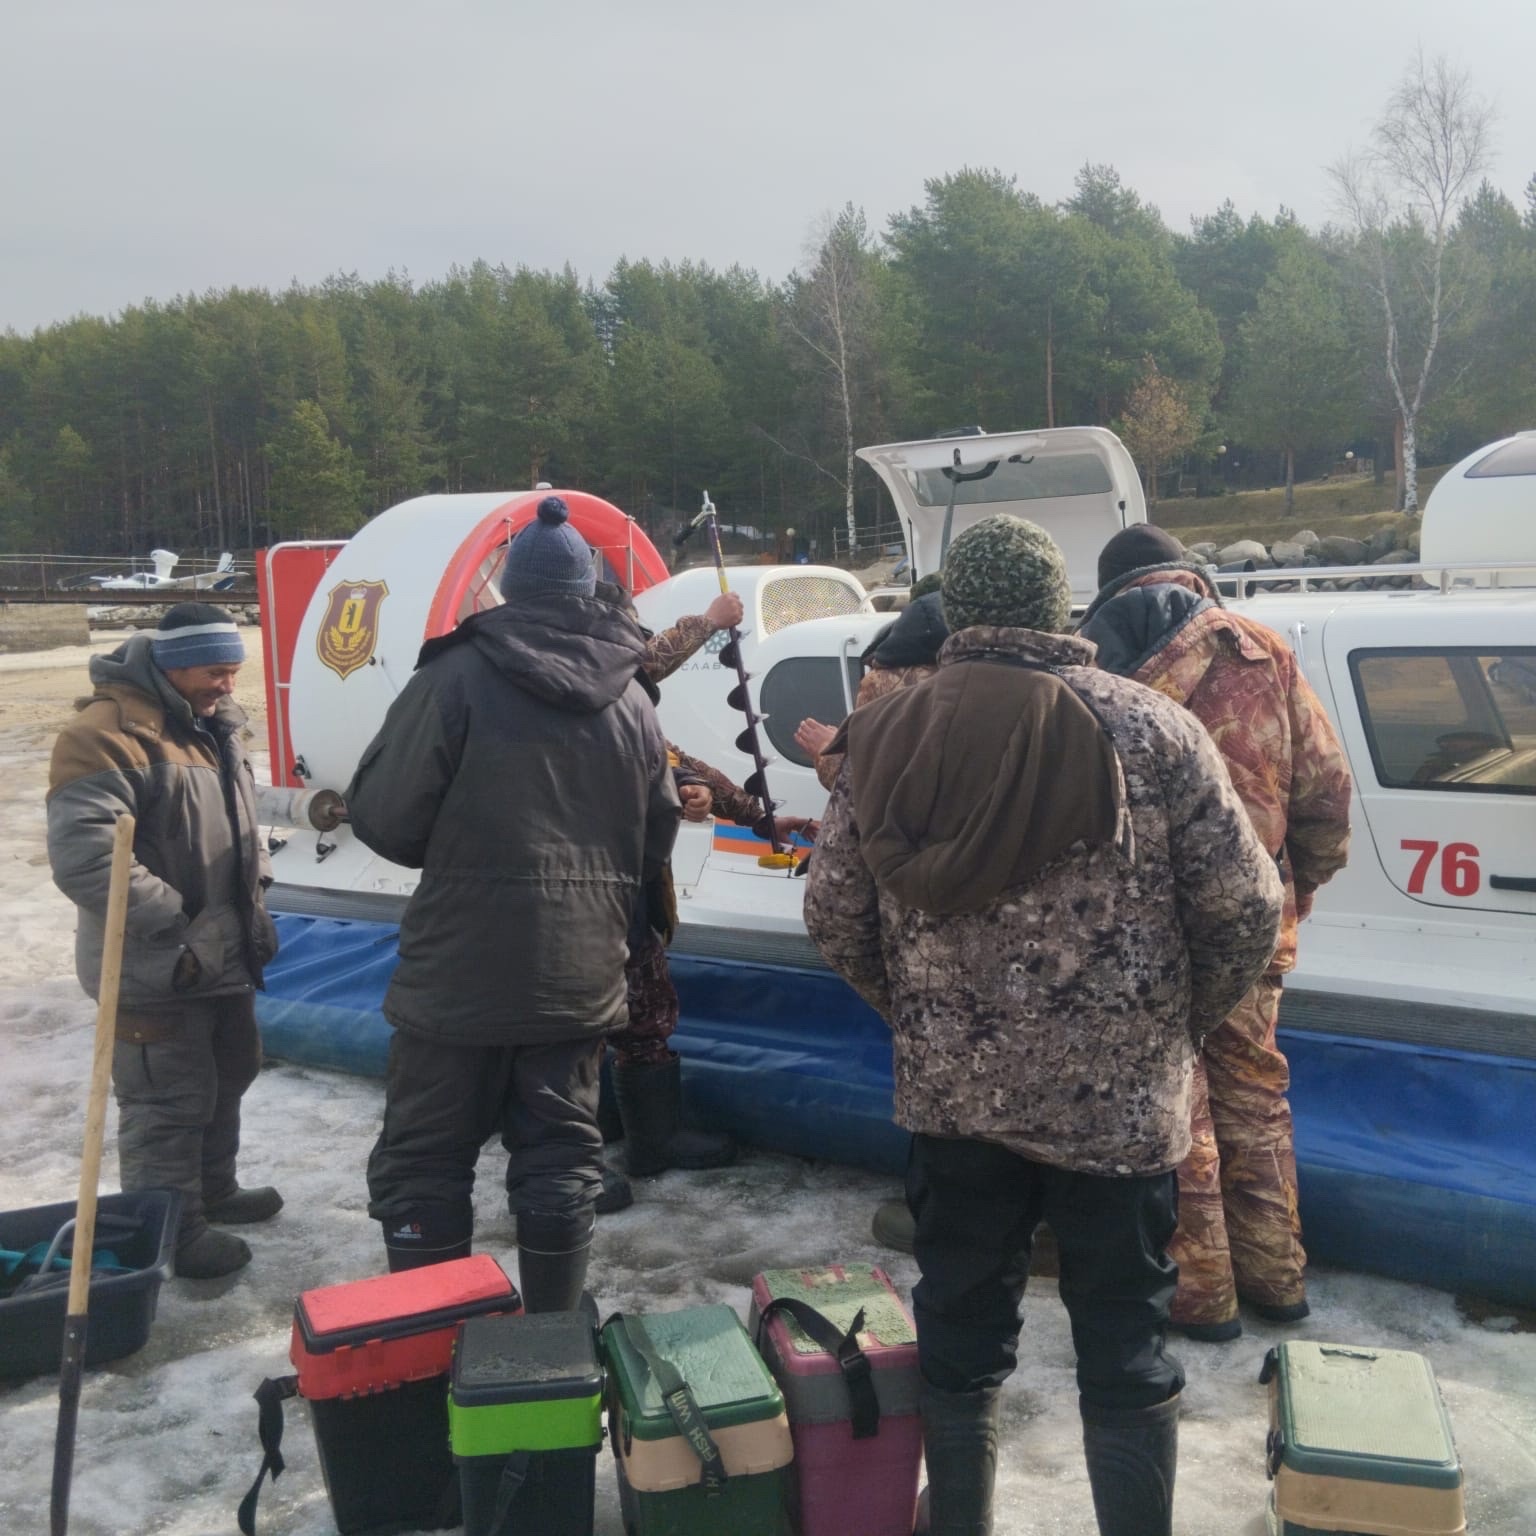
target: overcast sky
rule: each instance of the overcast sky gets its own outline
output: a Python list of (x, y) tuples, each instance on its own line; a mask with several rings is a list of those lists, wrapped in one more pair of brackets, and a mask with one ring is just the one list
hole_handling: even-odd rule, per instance
[(1244, 214), (1290, 205), (1311, 225), (1330, 216), (1323, 165), (1362, 139), (1415, 47), (1452, 53), (1500, 110), (1492, 179), (1517, 201), (1536, 164), (1536, 3), (1526, 0), (1098, 0), (1093, 5), (1017, 0), (649, 0), (428, 0), (0, 0), (0, 326), (19, 329), (206, 288), (316, 282), (339, 270), (376, 278), (392, 267), (425, 282), (472, 260), (575, 268), (600, 280), (619, 256), (740, 263), (779, 279), (800, 261), (812, 222), (849, 199), (864, 207), (873, 226), (921, 200), (924, 179), (972, 165), (1000, 167), (1049, 201), (1065, 197), (1084, 161), (1109, 162), (1178, 229), (1230, 197)]

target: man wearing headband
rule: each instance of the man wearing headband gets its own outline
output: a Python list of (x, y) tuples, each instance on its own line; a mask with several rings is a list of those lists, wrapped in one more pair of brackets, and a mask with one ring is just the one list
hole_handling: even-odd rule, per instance
[(244, 744), (246, 715), (231, 696), (246, 653), (237, 626), (226, 610), (189, 601), (171, 608), (154, 632), (136, 634), (116, 650), (89, 663), (94, 692), (55, 741), (48, 794), (48, 847), (55, 883), (78, 908), (77, 969), (82, 986), (95, 998), (99, 984), (114, 826), (120, 814), (132, 814), (137, 822), (112, 1076), (119, 1109), (118, 1149), (123, 1191), (173, 1187), (183, 1194), (175, 1267), (183, 1278), (215, 1278), (239, 1270), (252, 1256), (244, 1240), (213, 1225), (261, 1222), (277, 1214), (283, 1202), (275, 1188), (241, 1189), (236, 1177), (241, 1098), (258, 1073), (262, 1055), (252, 999), (278, 943), (262, 897), (271, 871), (257, 824), (254, 780)]

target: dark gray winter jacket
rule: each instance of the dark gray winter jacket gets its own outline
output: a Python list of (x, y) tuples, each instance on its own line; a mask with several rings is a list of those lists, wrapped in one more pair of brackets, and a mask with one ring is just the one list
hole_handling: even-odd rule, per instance
[(417, 669), (364, 754), (345, 797), (355, 835), (385, 859), (423, 872), (401, 923), (399, 962), (385, 999), (384, 1014), (399, 1029), (460, 1044), (505, 1045), (546, 1043), (607, 1032), (626, 1023), (626, 936), (643, 882), (659, 874), (671, 851), (681, 812), (654, 706), (635, 677), (646, 655), (641, 630), (626, 614), (599, 600), (551, 595), (478, 613), (423, 649)]
[[(90, 660), (94, 696), (79, 701), (77, 717), (60, 733), (53, 750), (48, 798), (48, 849), (55, 883), (78, 907), (77, 973), (88, 994), (97, 996), (115, 822), (125, 811), (137, 817), (120, 1000), (123, 1008), (150, 1008), (169, 1001), (228, 995), (260, 986), (263, 966), (277, 951), (276, 933), (263, 905), (262, 879), (271, 873), (255, 815), (253, 777), (244, 744), (246, 715), (231, 698), (222, 699), (214, 716), (201, 722), (151, 658), (151, 635), (141, 632), (111, 654)], [(179, 986), (172, 979), (188, 952), (197, 965), (181, 964)]]

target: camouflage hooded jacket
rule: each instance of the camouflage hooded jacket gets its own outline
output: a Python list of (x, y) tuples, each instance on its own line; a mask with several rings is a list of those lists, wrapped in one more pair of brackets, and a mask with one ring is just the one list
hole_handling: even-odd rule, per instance
[[(895, 1119), (914, 1133), (982, 1138), (1054, 1166), (1103, 1175), (1147, 1175), (1175, 1167), (1190, 1149), (1191, 1067), (1201, 1038), (1225, 1018), (1270, 959), (1283, 900), (1276, 868), (1256, 837), (1209, 737), (1187, 713), (1152, 691), (1094, 668), (1092, 646), (1076, 638), (976, 626), (950, 637), (935, 676), (864, 707), (844, 727), (847, 755), (821, 824), (805, 897), (806, 928), (826, 959), (889, 1021), (894, 1034)], [(1075, 781), (1108, 771), (1113, 781), (1114, 833), (1108, 841), (1077, 840), (1018, 883), (968, 909), (926, 910), (898, 899), (900, 860), (888, 857), (894, 832), (918, 860), (944, 850), (931, 826), (964, 822), (950, 848), (1017, 844), (1038, 815), (1079, 792)], [(1019, 721), (1041, 668), (1094, 716), (1110, 750), (1070, 756), (1039, 742), (1031, 774), (1020, 774)], [(855, 814), (860, 769), (889, 779), (895, 762), (896, 792), (867, 829)], [(1010, 792), (962, 801), (957, 787), (986, 782), (990, 765)], [(915, 774), (927, 800), (900, 781)]]
[(1265, 625), (1223, 608), (1206, 579), (1194, 568), (1171, 564), (1130, 572), (1100, 594), (1088, 611), (1081, 633), (1097, 645), (1099, 666), (1152, 687), (1187, 708), (1206, 727), (1226, 763), (1230, 777), (1266, 849), (1281, 862), (1286, 892), (1285, 914), (1268, 974), (1275, 977), (1295, 968), (1298, 920), (1310, 910), (1313, 894), (1346, 864), (1352, 783), (1345, 754), (1320, 703), (1284, 639)]

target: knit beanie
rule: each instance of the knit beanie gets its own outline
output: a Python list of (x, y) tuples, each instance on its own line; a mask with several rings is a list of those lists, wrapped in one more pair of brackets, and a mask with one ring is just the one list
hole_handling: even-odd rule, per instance
[(1003, 626), (1058, 634), (1066, 629), (1070, 615), (1071, 591), (1064, 555), (1051, 537), (1041, 527), (1013, 515), (999, 514), (978, 521), (958, 537), (951, 546), (943, 566), (942, 607), (951, 633), (976, 625)]
[(1130, 572), (1148, 567), (1184, 561), (1187, 557), (1184, 547), (1177, 538), (1151, 523), (1132, 524), (1111, 538), (1101, 551), (1098, 563), (1098, 582), (1101, 589)]
[(919, 599), (931, 593), (940, 591), (942, 587), (942, 576), (936, 572), (920, 577), (911, 587), (908, 595), (909, 603), (915, 602)]
[(552, 594), (587, 597), (594, 595), (596, 579), (591, 550), (578, 531), (568, 523), (569, 510), (563, 498), (548, 495), (539, 502), (536, 517), (513, 538), (498, 582), (504, 599)]
[(240, 665), (246, 658), (245, 648), (235, 621), (230, 613), (215, 605), (198, 602), (176, 604), (165, 614), (151, 638), (151, 656), (161, 671), (216, 665)]

